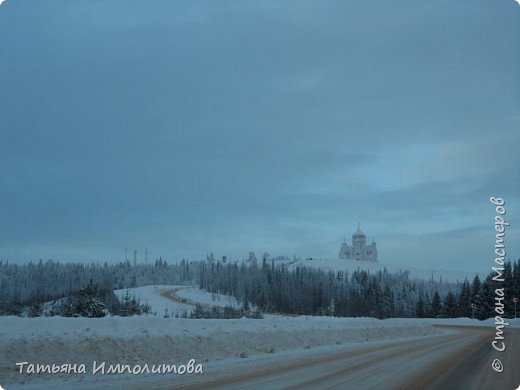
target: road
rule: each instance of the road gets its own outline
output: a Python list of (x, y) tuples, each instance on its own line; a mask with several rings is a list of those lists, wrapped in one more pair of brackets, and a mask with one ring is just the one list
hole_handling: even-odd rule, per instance
[[(421, 338), (395, 340), (390, 342), (350, 347), (330, 353), (321, 353), (282, 360), (273, 355), (273, 359), (269, 362), (245, 364), (219, 371), (207, 371), (202, 375), (182, 377), (182, 383), (157, 383), (149, 388), (160, 390), (188, 389), (270, 389), (292, 389), (296, 390), (319, 389), (333, 389), (350, 390), (378, 389), (391, 390), (395, 389), (468, 390), (515, 390), (520, 384), (520, 329), (507, 329), (505, 334), (507, 349), (503, 352), (497, 352), (492, 347), (495, 329), (491, 328), (464, 326), (439, 326), (448, 332), (438, 335)], [(502, 373), (495, 372), (491, 367), (491, 361), (496, 358), (500, 358), (505, 368)]]

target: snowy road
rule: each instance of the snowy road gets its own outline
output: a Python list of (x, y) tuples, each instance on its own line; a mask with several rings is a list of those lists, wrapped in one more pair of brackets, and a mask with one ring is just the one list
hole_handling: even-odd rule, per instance
[[(454, 326), (442, 326), (451, 333), (417, 339), (392, 341), (370, 346), (361, 346), (326, 354), (322, 353), (281, 359), (273, 356), (272, 360), (260, 364), (256, 362), (241, 364), (234, 367), (208, 372), (201, 376), (187, 379), (182, 383), (174, 384), (158, 383), (152, 388), (169, 390), (186, 388), (207, 389), (330, 389), (355, 390), (372, 389), (458, 389), (516, 389), (520, 383), (520, 356), (518, 349), (520, 345), (520, 329), (508, 329), (506, 335), (507, 351), (500, 353), (494, 350), (491, 345), (494, 335), (494, 328), (489, 328)], [(492, 358), (500, 358), (505, 366), (504, 372), (498, 374), (491, 369)]]

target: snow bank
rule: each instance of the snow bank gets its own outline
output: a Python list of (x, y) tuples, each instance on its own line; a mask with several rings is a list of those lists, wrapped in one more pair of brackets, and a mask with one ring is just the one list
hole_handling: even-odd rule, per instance
[(186, 363), (191, 357), (202, 363), (228, 358), (235, 358), (264, 353), (274, 353), (281, 350), (339, 344), (353, 342), (360, 342), (435, 334), (442, 331), (418, 320), (382, 320), (358, 318), (303, 317), (269, 316), (262, 320), (244, 319), (222, 320), (196, 320), (148, 315), (131, 317), (79, 318), (47, 317), (34, 318), (0, 317), (0, 371), (2, 375), (2, 385), (10, 388), (12, 384), (33, 383), (52, 380), (73, 381), (90, 381), (99, 377), (59, 374), (51, 375), (47, 374), (31, 375), (18, 373), (16, 362), (27, 362), (45, 364), (83, 363), (90, 367), (94, 361), (104, 361), (108, 363), (139, 364)]
[[(210, 319), (162, 318), (163, 305), (171, 305), (170, 311), (191, 308), (196, 301), (206, 305), (217, 304), (239, 304), (230, 298), (207, 293), (193, 287), (181, 286), (148, 286), (135, 289), (136, 296), (149, 304), (160, 314), (130, 317), (78, 318), (50, 317), (27, 318), (13, 317), (0, 317), (0, 384), (10, 390), (22, 387), (31, 389), (68, 388), (84, 385), (88, 388), (113, 388), (125, 378), (121, 376), (93, 376), (89, 370), (86, 375), (54, 374), (19, 374), (16, 362), (47, 364), (82, 363), (91, 368), (94, 361), (110, 364), (186, 364), (191, 357), (201, 364), (209, 364), (287, 351), (307, 349), (344, 344), (412, 337), (418, 337), (439, 334), (447, 330), (432, 325), (473, 325), (494, 327), (494, 320), (480, 321), (468, 319), (395, 319), (379, 320), (371, 318), (348, 318), (265, 315), (264, 319), (234, 319), (224, 320)], [(507, 321), (516, 327), (520, 327), (520, 319)], [(117, 294), (124, 294), (126, 290), (119, 290)], [(133, 377), (132, 381), (142, 380)]]

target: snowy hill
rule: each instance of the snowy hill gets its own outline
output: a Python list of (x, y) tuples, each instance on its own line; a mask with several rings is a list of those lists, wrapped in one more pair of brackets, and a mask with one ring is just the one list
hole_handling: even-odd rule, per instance
[(232, 297), (213, 293), (209, 293), (196, 287), (176, 285), (157, 285), (153, 286), (146, 286), (127, 289), (115, 290), (115, 294), (120, 298), (124, 296), (128, 291), (129, 295), (138, 299), (143, 303), (151, 306), (151, 312), (157, 315), (163, 315), (166, 313), (173, 316), (179, 316), (186, 311), (189, 313), (194, 307), (198, 303), (206, 307), (216, 306), (220, 307), (229, 306), (236, 308), (240, 308), (240, 303)]
[(328, 259), (296, 260), (291, 260), (286, 259), (275, 261), (275, 264), (285, 263), (289, 266), (289, 270), (301, 266), (317, 268), (327, 271), (331, 270), (335, 272), (340, 271), (346, 271), (351, 273), (357, 270), (366, 270), (372, 274), (385, 269), (390, 273), (407, 272), (409, 273), (410, 278), (414, 278), (437, 281), (446, 281), (451, 282), (462, 281), (466, 278), (470, 281), (474, 278), (477, 273), (472, 271), (450, 270), (430, 270), (390, 264), (369, 262), (350, 260)]

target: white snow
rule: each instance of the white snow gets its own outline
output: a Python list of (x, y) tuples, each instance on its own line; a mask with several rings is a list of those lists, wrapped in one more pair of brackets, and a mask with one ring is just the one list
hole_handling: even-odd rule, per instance
[(164, 315), (166, 310), (170, 316), (181, 316), (185, 311), (189, 314), (197, 302), (205, 306), (231, 306), (237, 308), (241, 305), (235, 298), (220, 294), (210, 293), (193, 286), (171, 285), (154, 285), (127, 289), (115, 290), (115, 294), (120, 298), (124, 296), (128, 290), (130, 296), (134, 296), (140, 300), (143, 305), (145, 303), (151, 306), (152, 313), (156, 314), (160, 316)]
[[(93, 376), (91, 372), (94, 361), (110, 364), (186, 364), (191, 357), (206, 367), (211, 367), (220, 362), (235, 364), (243, 359), (282, 353), (300, 353), (309, 349), (338, 346), (352, 343), (369, 342), (383, 342), (390, 339), (434, 335), (446, 331), (432, 325), (437, 324), (482, 325), (494, 327), (494, 319), (482, 322), (465, 318), (461, 319), (395, 319), (379, 320), (371, 318), (347, 318), (267, 315), (261, 320), (250, 319), (210, 320), (174, 318), (163, 318), (161, 314), (165, 304), (181, 307), (189, 304), (172, 302), (163, 293), (173, 291), (193, 303), (213, 304), (213, 296), (194, 287), (180, 286), (148, 286), (135, 289), (136, 293), (159, 311), (159, 315), (150, 315), (129, 317), (79, 318), (47, 317), (32, 318), (0, 317), (0, 384), (9, 390), (24, 388), (32, 389), (65, 388), (124, 388), (125, 379), (135, 384), (155, 375), (117, 375)], [(61, 374), (21, 374), (17, 371), (16, 362), (25, 362), (45, 364), (84, 363), (87, 368), (87, 375)], [(507, 321), (516, 327), (520, 327), (520, 319)]]
[(222, 307), (227, 306), (231, 306), (238, 309), (241, 305), (235, 298), (226, 295), (214, 293), (209, 293), (204, 290), (194, 287), (193, 287), (179, 289), (176, 293), (176, 295), (181, 298), (185, 298), (189, 302), (195, 303), (199, 303), (206, 306), (218, 306)]

